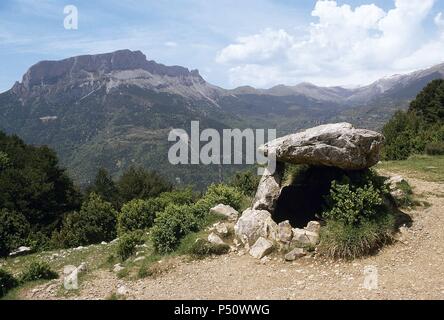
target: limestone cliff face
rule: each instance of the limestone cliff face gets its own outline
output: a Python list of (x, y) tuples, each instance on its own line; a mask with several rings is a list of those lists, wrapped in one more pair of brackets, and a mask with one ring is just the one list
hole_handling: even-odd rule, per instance
[(21, 83), (17, 82), (12, 91), (23, 99), (38, 96), (53, 95), (57, 93), (70, 91), (73, 97), (78, 99), (100, 88), (106, 88), (107, 94), (111, 90), (123, 86), (135, 86), (156, 91), (177, 94), (187, 97), (200, 98), (204, 97), (209, 98), (214, 97), (219, 89), (205, 82), (197, 70), (192, 70), (179, 66), (167, 66), (148, 60), (141, 51), (120, 50), (115, 52), (103, 54), (78, 56), (58, 61), (42, 61), (32, 66), (24, 75)]

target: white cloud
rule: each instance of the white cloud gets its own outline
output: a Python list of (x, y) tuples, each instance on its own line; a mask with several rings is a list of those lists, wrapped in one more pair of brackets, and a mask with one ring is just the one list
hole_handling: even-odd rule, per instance
[[(436, 0), (395, 0), (393, 9), (385, 11), (374, 4), (364, 5), (354, 8), (349, 5), (338, 5), (336, 1), (318, 0), (311, 15), (318, 20), (310, 24), (304, 37), (298, 37), (285, 30), (276, 30), (268, 29), (254, 35), (238, 38), (236, 42), (222, 49), (215, 60), (230, 67), (230, 80), (232, 85), (250, 84), (262, 87), (283, 83), (294, 84), (303, 81), (313, 81), (321, 85), (353, 85), (364, 84), (391, 73), (405, 72), (443, 62), (444, 42), (442, 36), (424, 32), (424, 27)], [(440, 13), (435, 19), (435, 24), (439, 26), (444, 25), (444, 20)]]
[(173, 48), (178, 46), (178, 45), (177, 43), (172, 41), (167, 41), (169, 42), (165, 42), (164, 45), (168, 47), (172, 47)]
[(439, 12), (435, 17), (434, 21), (436, 25), (437, 26), (441, 28), (444, 28), (444, 20), (442, 12)]
[(217, 56), (216, 61), (222, 63), (234, 61), (242, 61), (247, 59), (251, 62), (252, 60), (257, 61), (263, 61), (268, 59), (279, 53), (279, 51), (290, 48), (294, 40), (285, 30), (279, 30), (275, 31), (270, 29), (267, 29), (260, 34), (244, 37), (237, 38), (237, 44), (230, 45), (222, 50)]

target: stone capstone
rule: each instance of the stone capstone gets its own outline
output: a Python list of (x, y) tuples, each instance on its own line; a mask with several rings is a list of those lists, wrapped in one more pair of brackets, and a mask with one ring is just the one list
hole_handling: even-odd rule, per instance
[(277, 161), (295, 164), (302, 164), (337, 167), (346, 170), (359, 170), (368, 168), (378, 163), (380, 155), (380, 150), (384, 141), (384, 136), (376, 132), (364, 129), (357, 129), (348, 123), (337, 123), (324, 125), (308, 129), (302, 132), (288, 135), (272, 141), (258, 148), (266, 157), (270, 154), (275, 155)]

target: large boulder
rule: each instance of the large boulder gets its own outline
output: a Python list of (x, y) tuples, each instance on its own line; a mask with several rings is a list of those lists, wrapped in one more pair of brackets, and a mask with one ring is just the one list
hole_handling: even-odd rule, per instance
[(252, 245), (256, 242), (258, 238), (262, 237), (272, 239), (272, 240), (276, 239), (277, 225), (273, 220), (270, 213), (264, 210), (260, 210), (246, 209), (242, 215), (234, 226), (235, 234), (244, 244)]
[(355, 129), (350, 123), (337, 123), (324, 125), (312, 128), (299, 133), (288, 135), (270, 142), (260, 147), (260, 151), (266, 156), (270, 154), (275, 154), (277, 161), (295, 164), (303, 164), (329, 166), (341, 168), (347, 170), (358, 170), (368, 168), (378, 163), (380, 152), (384, 139), (383, 135), (373, 131), (362, 129)]

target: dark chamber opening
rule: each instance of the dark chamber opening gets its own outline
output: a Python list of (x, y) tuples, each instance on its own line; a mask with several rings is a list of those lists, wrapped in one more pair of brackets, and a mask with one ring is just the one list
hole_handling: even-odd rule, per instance
[(299, 166), (291, 175), (291, 181), (290, 185), (283, 188), (280, 196), (277, 201), (276, 207), (273, 216), (273, 220), (278, 223), (288, 220), (293, 227), (302, 228), (306, 226), (308, 222), (319, 220), (320, 216), (326, 205), (326, 198), (329, 194), (332, 180), (340, 180), (347, 175), (346, 171), (336, 168), (329, 167)]

